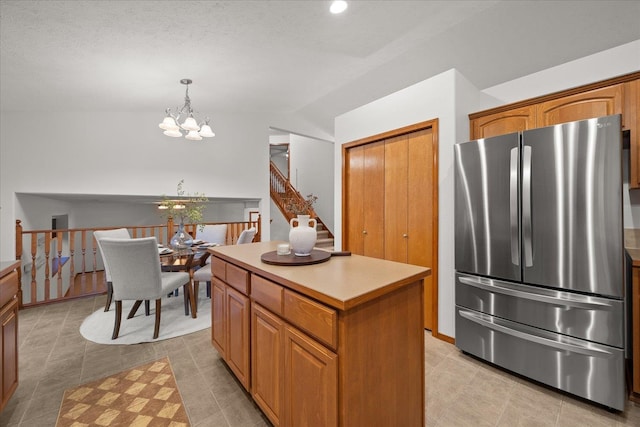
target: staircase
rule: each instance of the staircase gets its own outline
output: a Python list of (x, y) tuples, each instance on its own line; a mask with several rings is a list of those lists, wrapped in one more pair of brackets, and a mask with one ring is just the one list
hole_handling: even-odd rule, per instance
[[(285, 218), (288, 222), (297, 215), (289, 211), (287, 207), (292, 201), (303, 202), (305, 199), (291, 184), (289, 180), (284, 176), (273, 162), (270, 162), (270, 192), (271, 198)], [(317, 225), (317, 241), (315, 247), (327, 250), (333, 250), (334, 244), (334, 236), (311, 207), (307, 212), (311, 217), (316, 219)]]

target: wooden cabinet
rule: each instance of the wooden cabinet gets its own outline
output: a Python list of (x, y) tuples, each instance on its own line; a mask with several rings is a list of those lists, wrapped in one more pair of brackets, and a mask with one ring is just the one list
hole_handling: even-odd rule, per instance
[(640, 79), (635, 80), (625, 83), (625, 101), (623, 119), (625, 126), (630, 132), (629, 151), (630, 161), (629, 188), (640, 188), (640, 135), (637, 134), (640, 132)]
[(470, 140), (483, 138), (574, 121), (621, 113), (622, 131), (628, 131), (630, 155), (630, 171), (629, 184), (630, 188), (640, 188), (640, 72), (635, 72), (624, 76), (522, 101), (469, 115), (470, 123)]
[(490, 114), (471, 120), (471, 139), (485, 138), (532, 129), (536, 127), (536, 111), (535, 106), (525, 106), (527, 107), (518, 108), (494, 114)]
[[(226, 323), (227, 343), (225, 360), (230, 367), (239, 359), (228, 356), (234, 346), (244, 349), (236, 354), (245, 354), (244, 344), (232, 344), (228, 334), (244, 334), (245, 297), (249, 298), (251, 306), (248, 353), (250, 357), (250, 372), (249, 391), (253, 399), (274, 426), (314, 426), (323, 427), (385, 425), (421, 426), (425, 423), (424, 386), (423, 280), (429, 269), (361, 256), (337, 257), (318, 265), (286, 268), (261, 263), (261, 255), (276, 249), (277, 242), (262, 242), (253, 244), (225, 246), (211, 249), (214, 264), (227, 263), (211, 284), (224, 289), (228, 305), (213, 304), (212, 327), (221, 316)], [(234, 270), (250, 275), (246, 295), (218, 277), (224, 276), (229, 280), (229, 272)], [(239, 378), (246, 372), (232, 368), (233, 373)]]
[(536, 106), (536, 127), (542, 127), (574, 121), (616, 114), (622, 114), (623, 108), (623, 84), (618, 84), (612, 86), (596, 89), (543, 102)]
[(248, 296), (237, 289), (248, 293), (248, 272), (242, 270), (219, 259), (212, 259), (212, 271), (214, 275), (212, 279), (212, 343), (243, 386), (248, 390), (250, 386), (250, 356), (249, 352), (250, 322), (250, 305)]
[(253, 398), (274, 426), (281, 426), (281, 421), (284, 390), (284, 379), (283, 375), (284, 369), (284, 323), (281, 319), (258, 304), (252, 304), (252, 325), (251, 329), (252, 343), (252, 382), (251, 393)]
[(18, 384), (18, 313), (19, 301), (17, 296), (19, 291), (18, 274), (16, 269), (20, 267), (20, 262), (2, 262), (0, 265), (0, 363), (0, 411), (3, 409), (17, 388)]
[(632, 308), (632, 324), (630, 328), (632, 332), (632, 341), (630, 344), (632, 348), (632, 354), (631, 369), (632, 375), (630, 387), (635, 401), (640, 401), (640, 266), (634, 266), (632, 269), (632, 280), (631, 299), (630, 304)]
[(283, 426), (308, 426), (313, 427), (338, 426), (338, 356), (317, 342), (291, 326), (287, 326), (285, 330), (284, 355), (284, 405)]
[(411, 264), (431, 267), (435, 272), (425, 280), (425, 328), (434, 330), (436, 313), (434, 309), (434, 282), (437, 277), (437, 246), (436, 230), (437, 192), (436, 143), (437, 131), (431, 124), (397, 130), (398, 135), (353, 145), (348, 144), (345, 153), (344, 248), (352, 253)]

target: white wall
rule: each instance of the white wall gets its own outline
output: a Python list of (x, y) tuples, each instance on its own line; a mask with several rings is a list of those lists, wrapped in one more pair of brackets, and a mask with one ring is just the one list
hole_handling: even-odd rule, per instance
[[(342, 144), (428, 120), (438, 119), (439, 131), (438, 139), (439, 201), (439, 240), (438, 244), (439, 258), (438, 264), (439, 284), (439, 313), (438, 320), (440, 333), (454, 337), (454, 286), (453, 243), (454, 239), (453, 208), (453, 144), (468, 139), (468, 120), (462, 120), (456, 108), (456, 101), (464, 103), (465, 109), (475, 109), (483, 100), (483, 95), (476, 89), (456, 70), (450, 70), (436, 76), (337, 117), (335, 121), (336, 135), (335, 166), (335, 190), (336, 218), (341, 218), (342, 185), (341, 180), (342, 156)], [(342, 247), (342, 226), (341, 221), (336, 221), (336, 247)]]
[[(67, 193), (93, 195), (141, 195), (158, 196), (175, 194), (177, 182), (184, 178), (186, 191), (203, 193), (209, 197), (224, 197), (261, 200), (263, 239), (269, 241), (269, 168), (269, 126), (283, 127), (325, 139), (327, 134), (295, 116), (214, 114), (213, 126), (216, 137), (199, 141), (165, 137), (157, 126), (163, 116), (162, 112), (143, 113), (85, 112), (3, 112), (0, 117), (0, 260), (14, 259), (15, 219), (25, 214), (17, 209), (16, 193)], [(60, 213), (54, 204), (40, 212), (50, 226), (50, 215)], [(96, 216), (92, 225), (100, 225), (104, 219)], [(70, 216), (70, 227), (75, 227)]]
[[(341, 144), (434, 118), (439, 118), (439, 139), (438, 143), (439, 161), (439, 301), (439, 332), (454, 337), (454, 284), (453, 245), (454, 232), (453, 215), (453, 143), (469, 140), (468, 123), (468, 114), (492, 107), (629, 73), (640, 69), (640, 45), (635, 42), (502, 84), (480, 92), (455, 70), (451, 70), (363, 106), (337, 117), (335, 121), (335, 131), (336, 147), (334, 155), (335, 169), (335, 186), (336, 248), (341, 248), (342, 220), (342, 184), (341, 177), (342, 159)], [(631, 193), (631, 203), (640, 198)], [(635, 208), (627, 206), (627, 210), (631, 211)]]
[(305, 197), (311, 193), (319, 198), (314, 205), (314, 210), (330, 230), (334, 231), (334, 183), (332, 179), (334, 175), (334, 165), (333, 161), (334, 143), (293, 134), (290, 138), (290, 180), (293, 186)]

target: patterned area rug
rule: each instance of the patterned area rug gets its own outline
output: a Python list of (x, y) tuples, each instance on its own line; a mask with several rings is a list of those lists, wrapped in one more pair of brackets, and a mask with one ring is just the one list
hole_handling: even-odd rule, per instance
[(70, 426), (76, 427), (87, 426), (159, 426), (186, 427), (190, 425), (168, 358), (164, 358), (159, 360), (89, 383), (66, 390), (63, 398), (56, 425), (57, 427)]

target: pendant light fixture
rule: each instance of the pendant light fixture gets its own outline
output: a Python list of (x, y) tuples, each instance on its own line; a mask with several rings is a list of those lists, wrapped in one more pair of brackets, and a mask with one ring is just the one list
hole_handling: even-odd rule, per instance
[[(170, 108), (166, 108), (166, 116), (163, 121), (158, 126), (164, 130), (164, 134), (171, 137), (180, 137), (185, 136), (186, 139), (193, 140), (200, 140), (204, 137), (214, 137), (215, 135), (209, 125), (209, 117), (199, 124), (194, 117), (188, 92), (188, 85), (192, 83), (192, 79), (181, 79), (180, 83), (186, 85), (185, 102), (182, 107), (176, 107), (176, 114), (172, 113)], [(184, 121), (179, 125), (179, 121), (184, 118)]]

